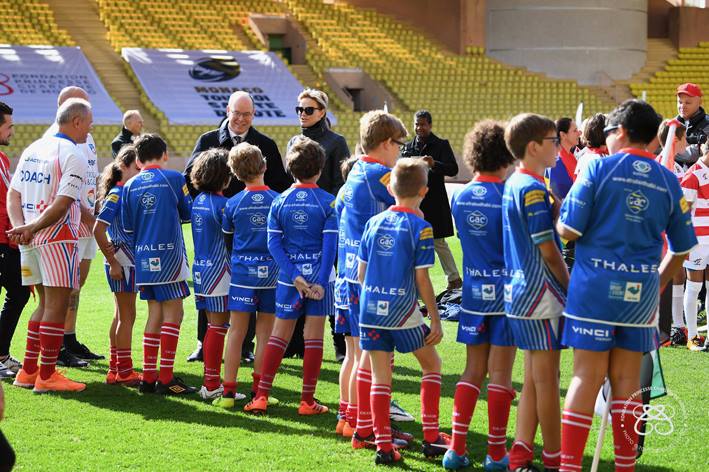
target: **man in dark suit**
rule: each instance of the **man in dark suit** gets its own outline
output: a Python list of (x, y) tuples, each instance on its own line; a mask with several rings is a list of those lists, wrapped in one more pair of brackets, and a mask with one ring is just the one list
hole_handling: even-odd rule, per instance
[(454, 235), (450, 206), (445, 186), (445, 176), (455, 176), (458, 172), (458, 166), (449, 142), (436, 136), (432, 132), (432, 115), (426, 110), (418, 110), (414, 117), (415, 138), (404, 145), (402, 149), (402, 157), (409, 157), (418, 156), (429, 165), (428, 186), (429, 190), (420, 206), (425, 218), (432, 226), (434, 234), (434, 248), (448, 281), (448, 290), (462, 287), (462, 280), (458, 271), (453, 257), (445, 239)]
[(114, 159), (124, 145), (131, 144), (142, 133), (144, 122), (139, 110), (128, 110), (124, 113), (123, 120), (123, 126), (121, 131), (114, 139), (111, 144), (112, 152)]
[[(195, 198), (198, 194), (191, 182), (190, 175), (195, 158), (204, 151), (214, 148), (222, 148), (228, 150), (242, 142), (247, 142), (258, 147), (267, 161), (267, 169), (265, 175), (265, 183), (273, 190), (280, 193), (287, 189), (293, 182), (291, 178), (285, 171), (279, 150), (276, 144), (272, 139), (256, 130), (252, 125), (255, 109), (253, 100), (248, 93), (239, 91), (232, 94), (230, 98), (226, 110), (227, 116), (218, 129), (209, 131), (200, 136), (197, 141), (191, 157), (187, 162), (184, 174), (191, 196)], [(198, 348), (188, 357), (188, 361), (202, 361), (202, 342), (207, 329), (207, 320), (205, 311), (200, 309), (198, 319)], [(253, 313), (242, 350), (242, 357), (249, 362), (253, 360), (253, 340), (255, 332), (255, 317)], [(229, 198), (245, 188), (244, 183), (233, 177), (230, 183), (223, 193), (225, 197)]]

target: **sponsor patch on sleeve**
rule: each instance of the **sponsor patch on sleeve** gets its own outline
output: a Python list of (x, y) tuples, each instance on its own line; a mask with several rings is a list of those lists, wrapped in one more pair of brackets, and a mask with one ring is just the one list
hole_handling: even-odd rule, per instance
[(683, 213), (687, 213), (690, 209), (689, 205), (684, 196), (680, 198), (680, 206), (681, 210)]
[(387, 172), (387, 173), (383, 175), (380, 179), (380, 182), (385, 186), (389, 184), (391, 177), (391, 172)]
[(542, 190), (533, 190), (525, 194), (524, 202), (525, 206), (530, 206), (545, 201), (546, 193)]
[(108, 202), (117, 203), (119, 199), (119, 197), (118, 195), (114, 193), (115, 194), (110, 194), (107, 199)]
[(426, 227), (421, 231), (419, 240), (432, 239), (433, 239), (433, 231), (431, 227)]
[(182, 187), (183, 194), (185, 195), (185, 196), (189, 194), (189, 192), (186, 184), (185, 183)]

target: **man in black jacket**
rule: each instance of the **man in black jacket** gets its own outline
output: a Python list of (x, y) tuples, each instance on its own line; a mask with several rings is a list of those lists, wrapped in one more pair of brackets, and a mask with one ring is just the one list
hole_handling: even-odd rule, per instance
[(678, 112), (677, 120), (686, 126), (686, 134), (688, 145), (686, 151), (675, 156), (676, 161), (686, 167), (695, 163), (702, 154), (700, 148), (701, 144), (706, 141), (709, 134), (709, 118), (702, 107), (702, 90), (698, 85), (691, 83), (686, 83), (679, 86), (676, 92)]
[(444, 238), (454, 235), (450, 206), (445, 186), (445, 176), (455, 176), (458, 172), (458, 166), (449, 142), (436, 136), (432, 132), (432, 115), (426, 110), (419, 110), (414, 115), (415, 138), (404, 145), (402, 149), (402, 157), (409, 157), (418, 156), (429, 165), (428, 186), (429, 190), (420, 206), (425, 218), (432, 226), (434, 234), (434, 248), (448, 281), (448, 290), (462, 288), (462, 281), (452, 254)]
[(123, 146), (132, 143), (142, 133), (144, 122), (139, 110), (128, 110), (124, 113), (123, 120), (123, 126), (121, 131), (114, 139), (111, 144), (112, 152), (114, 159)]
[[(200, 193), (192, 186), (190, 175), (195, 158), (204, 151), (214, 148), (222, 148), (228, 150), (242, 142), (247, 142), (258, 147), (267, 161), (267, 169), (265, 175), (265, 183), (273, 190), (280, 193), (287, 189), (293, 182), (291, 178), (285, 171), (279, 150), (276, 144), (272, 139), (256, 130), (252, 125), (255, 109), (253, 100), (247, 92), (236, 92), (231, 95), (226, 109), (227, 117), (217, 129), (209, 131), (199, 137), (191, 156), (186, 165), (184, 175), (191, 195), (194, 199)], [(198, 319), (198, 345), (196, 350), (188, 357), (188, 361), (202, 361), (202, 342), (207, 329), (207, 320), (205, 311), (200, 309)], [(255, 317), (253, 313), (242, 349), (242, 357), (249, 362), (253, 360), (253, 340), (255, 333)], [(223, 192), (225, 197), (229, 198), (245, 188), (244, 184), (236, 178), (232, 178), (230, 184)]]

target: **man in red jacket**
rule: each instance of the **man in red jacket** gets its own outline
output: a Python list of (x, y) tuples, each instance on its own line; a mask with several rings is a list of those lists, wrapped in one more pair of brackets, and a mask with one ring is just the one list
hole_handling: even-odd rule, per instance
[[(20, 267), (20, 253), (17, 245), (9, 240), (6, 233), (11, 227), (7, 213), (6, 200), (10, 179), (9, 160), (6, 154), (0, 150), (0, 288), (5, 290), (5, 302), (0, 313), (0, 379), (14, 377), (21, 367), (20, 362), (10, 355), (10, 344), (18, 322), (24, 307), (28, 301), (30, 292), (28, 287), (22, 286)], [(0, 101), (0, 146), (8, 146), (14, 132), (12, 116), (13, 110), (6, 104)]]

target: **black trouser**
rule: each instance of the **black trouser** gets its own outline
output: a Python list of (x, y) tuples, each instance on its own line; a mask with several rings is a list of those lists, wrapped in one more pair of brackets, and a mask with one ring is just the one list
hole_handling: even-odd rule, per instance
[(659, 307), (659, 318), (660, 342), (662, 342), (669, 338), (672, 322), (672, 284), (670, 281), (661, 293)]
[(20, 251), (5, 244), (0, 244), (0, 285), (6, 292), (4, 305), (0, 314), (0, 356), (5, 356), (9, 354), (10, 345), (18, 322), (23, 310), (29, 299), (30, 291), (28, 287), (22, 286), (20, 264)]
[(7, 472), (11, 471), (14, 465), (16, 460), (14, 451), (5, 437), (0, 430), (0, 472)]
[[(254, 345), (256, 317), (255, 313), (251, 313), (247, 332), (242, 345), (242, 356), (248, 352), (254, 352), (255, 345)], [(199, 310), (198, 315), (198, 340), (203, 343), (208, 326), (208, 320), (206, 314), (206, 310)]]

